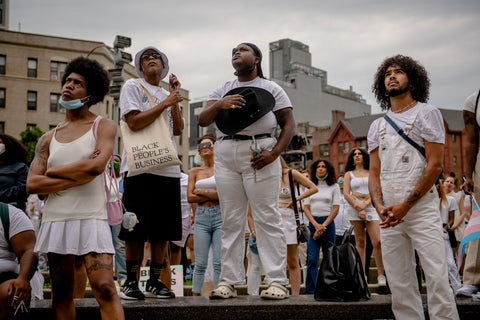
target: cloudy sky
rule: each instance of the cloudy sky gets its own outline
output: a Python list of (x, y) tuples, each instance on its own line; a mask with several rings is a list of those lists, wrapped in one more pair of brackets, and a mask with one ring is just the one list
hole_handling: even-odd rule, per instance
[(161, 1), (147, 0), (124, 1), (118, 0), (85, 0), (81, 1), (61, 0), (10, 0), (10, 30), (98, 41), (112, 46), (116, 34), (132, 37), (132, 47), (126, 50), (133, 55), (146, 45), (155, 45), (166, 53), (170, 61), (170, 71), (177, 75), (192, 99), (209, 95), (213, 89), (234, 77), (230, 61), (232, 48), (241, 42), (252, 42), (258, 45), (264, 54), (263, 69), (268, 77), (269, 71), (268, 46), (270, 42), (285, 38), (300, 41), (310, 46), (313, 66), (328, 71), (328, 84), (346, 89), (350, 86), (371, 104), (373, 114), (380, 111), (371, 90), (373, 75), (383, 58), (400, 53), (411, 56), (421, 62), (429, 72), (432, 84), (429, 102), (441, 108), (460, 110), (466, 97), (480, 88), (480, 0), (405, 0), (401, 1), (379, 0), (258, 0), (254, 1), (202, 0)]

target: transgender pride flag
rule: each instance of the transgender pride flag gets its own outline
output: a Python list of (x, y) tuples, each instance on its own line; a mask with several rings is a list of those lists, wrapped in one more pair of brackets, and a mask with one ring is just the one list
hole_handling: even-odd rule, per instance
[(463, 258), (466, 244), (474, 240), (480, 239), (480, 209), (477, 203), (473, 197), (474, 208), (470, 219), (459, 247), (457, 259), (460, 270), (463, 262)]

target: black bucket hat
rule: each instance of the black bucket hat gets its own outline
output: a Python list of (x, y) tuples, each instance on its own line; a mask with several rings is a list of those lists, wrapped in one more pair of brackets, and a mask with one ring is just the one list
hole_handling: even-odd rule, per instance
[(216, 124), (219, 130), (228, 135), (232, 135), (240, 131), (255, 122), (273, 109), (275, 105), (275, 98), (271, 93), (264, 89), (256, 87), (239, 87), (231, 90), (224, 95), (225, 96), (239, 94), (246, 100), (245, 106), (235, 109), (222, 109), (217, 115), (215, 119)]

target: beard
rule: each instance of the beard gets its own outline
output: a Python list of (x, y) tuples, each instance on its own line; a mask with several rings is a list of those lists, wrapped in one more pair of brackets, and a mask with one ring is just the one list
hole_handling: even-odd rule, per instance
[(390, 97), (395, 97), (400, 95), (409, 91), (409, 86), (407, 85), (404, 87), (389, 89), (391, 90), (387, 92)]

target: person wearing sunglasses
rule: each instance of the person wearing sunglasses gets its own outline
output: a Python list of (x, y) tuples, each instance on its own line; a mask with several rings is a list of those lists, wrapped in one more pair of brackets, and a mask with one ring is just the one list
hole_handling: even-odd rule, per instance
[(379, 217), (375, 209), (372, 205), (368, 187), (369, 167), (369, 156), (366, 150), (362, 148), (354, 148), (347, 157), (346, 171), (343, 190), (343, 194), (348, 203), (346, 214), (348, 219), (354, 228), (356, 246), (362, 260), (363, 271), (366, 272), (365, 267), (367, 239), (367, 231), (373, 246), (373, 253), (378, 270), (378, 276), (377, 281), (383, 290), (386, 285), (386, 281), (381, 252), (380, 237)]
[(198, 205), (194, 214), (194, 236), (195, 266), (193, 277), (192, 293), (195, 297), (200, 295), (204, 281), (204, 277), (208, 262), (208, 258), (210, 246), (212, 247), (213, 257), (214, 285), (218, 286), (221, 269), (221, 229), (223, 222), (219, 204), (217, 189), (214, 173), (214, 144), (217, 137), (213, 134), (207, 134), (198, 139), (198, 151), (203, 160), (203, 165), (199, 167), (195, 167), (190, 170), (187, 191), (187, 198), (190, 203), (197, 203)]
[[(124, 190), (123, 199), (126, 210), (135, 213), (138, 219), (139, 223), (130, 231), (122, 226), (119, 237), (126, 242), (126, 255), (127, 279), (120, 294), (121, 299), (142, 300), (147, 296), (153, 298), (167, 299), (176, 297), (166, 284), (162, 283), (159, 279), (164, 263), (168, 241), (182, 240), (182, 221), (180, 181), (181, 173), (179, 165), (172, 165), (137, 175), (124, 178)], [(170, 75), (168, 91), (160, 85), (161, 80), (165, 78), (169, 71), (169, 64), (167, 56), (155, 47), (149, 46), (139, 51), (135, 56), (135, 67), (139, 79), (129, 79), (124, 85), (120, 94), (120, 105), (121, 117), (127, 124), (131, 131), (139, 131), (151, 125), (166, 111), (169, 122), (170, 139), (175, 148), (176, 145), (174, 136), (182, 133), (184, 124), (179, 105), (183, 99), (179, 91), (181, 85), (175, 75)], [(147, 283), (145, 295), (139, 290), (138, 285), (137, 273), (147, 238), (151, 243), (150, 279)], [(126, 150), (124, 149), (120, 171), (124, 176), (129, 172)], [(149, 91), (153, 98), (155, 105), (151, 106), (142, 85)], [(163, 204), (159, 210), (158, 203)]]

